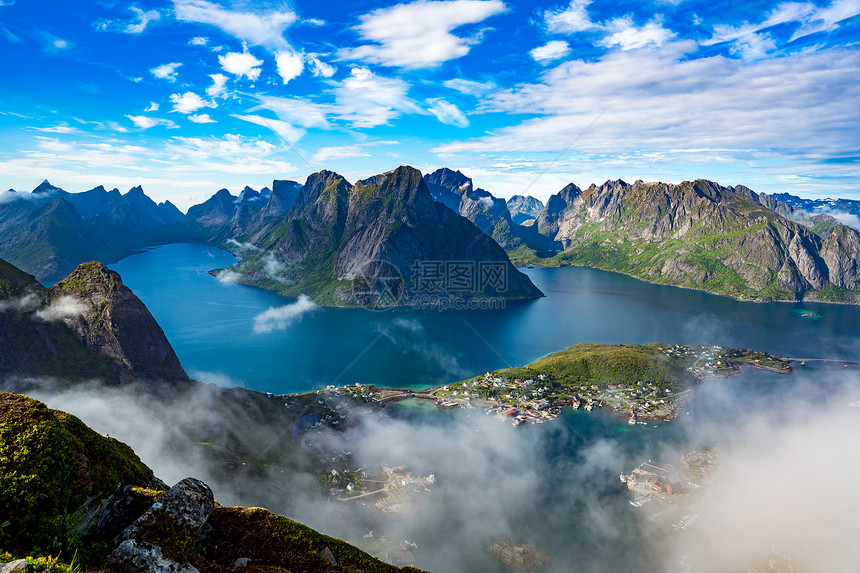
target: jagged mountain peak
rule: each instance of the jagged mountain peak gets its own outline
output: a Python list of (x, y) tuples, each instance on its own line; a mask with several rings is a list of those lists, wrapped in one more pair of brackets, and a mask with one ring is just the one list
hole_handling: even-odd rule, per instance
[(123, 378), (129, 379), (163, 381), (174, 383), (189, 382), (188, 378), (162, 330), (140, 299), (123, 283), (119, 274), (95, 260), (81, 265), (67, 277), (49, 289), (49, 298), (57, 304), (63, 304), (68, 311), (61, 319), (93, 352), (109, 359), (122, 369)]
[(58, 187), (56, 187), (50, 183), (47, 179), (44, 179), (37, 187), (33, 189), (32, 193), (35, 194), (52, 193), (50, 192), (63, 191)]

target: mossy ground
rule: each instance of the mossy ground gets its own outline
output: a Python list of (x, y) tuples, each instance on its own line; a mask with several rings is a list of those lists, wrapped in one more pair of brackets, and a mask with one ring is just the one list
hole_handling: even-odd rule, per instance
[(695, 377), (686, 370), (688, 363), (674, 359), (659, 351), (666, 344), (656, 343), (641, 345), (606, 345), (587, 343), (580, 343), (569, 348), (549, 355), (524, 367), (507, 368), (494, 371), (494, 375), (507, 379), (536, 379), (540, 373), (548, 376), (555, 391), (575, 391), (582, 386), (618, 384), (633, 384), (641, 380), (654, 383), (658, 388), (679, 391), (695, 381)]
[(0, 392), (0, 515), (10, 516), (0, 535), (0, 547), (21, 554), (45, 555), (68, 554), (80, 549), (82, 562), (90, 558), (75, 532), (76, 526), (83, 517), (82, 508), (89, 501), (105, 498), (112, 494), (120, 483), (147, 485), (153, 480), (153, 474), (128, 446), (114, 439), (99, 435), (74, 416), (48, 408), (42, 403), (20, 395)]
[(403, 571), (419, 573), (418, 569), (410, 568), (401, 569), (378, 560), (366, 553), (343, 541), (323, 535), (306, 526), (260, 508), (216, 507), (209, 519), (212, 531), (200, 541), (201, 554), (191, 560), (199, 569), (219, 573), (233, 570), (232, 566), (236, 559), (244, 557), (251, 559), (248, 572), (300, 571), (310, 573), (323, 573), (333, 568), (322, 556), (324, 549), (329, 548), (338, 564), (335, 570), (353, 573), (391, 573)]

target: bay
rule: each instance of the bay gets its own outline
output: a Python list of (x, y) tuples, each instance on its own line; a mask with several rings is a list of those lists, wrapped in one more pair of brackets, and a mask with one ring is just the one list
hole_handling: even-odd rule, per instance
[(227, 267), (237, 261), (231, 254), (217, 248), (194, 244), (173, 244), (154, 248), (110, 265), (148, 307), (167, 335), (189, 375), (204, 381), (277, 393), (306, 391), (332, 384), (372, 383), (377, 385), (422, 387), (462, 379), (495, 368), (524, 364), (579, 342), (636, 344), (656, 341), (754, 348), (787, 357), (822, 357), (848, 360), (860, 356), (860, 307), (815, 303), (750, 303), (692, 290), (652, 284), (619, 274), (579, 267), (522, 269), (547, 296), (533, 301), (508, 301), (501, 310), (449, 310), (398, 308), (382, 311), (317, 307), (286, 320), (267, 333), (254, 329), (265, 311), (292, 306), (296, 300), (254, 287), (222, 282), (207, 273), (211, 269)]

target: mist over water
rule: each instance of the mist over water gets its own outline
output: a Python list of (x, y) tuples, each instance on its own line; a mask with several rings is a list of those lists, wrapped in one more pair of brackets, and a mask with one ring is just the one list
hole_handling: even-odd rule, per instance
[[(96, 429), (129, 443), (159, 476), (172, 483), (190, 474), (205, 479), (223, 504), (263, 505), (332, 535), (371, 549), (373, 541), (362, 537), (369, 529), (395, 543), (406, 538), (417, 543), (416, 565), (434, 572), (509, 571), (484, 550), (493, 541), (510, 537), (514, 543), (528, 543), (555, 559), (546, 571), (722, 572), (743, 570), (779, 549), (795, 558), (798, 571), (851, 572), (857, 556), (854, 541), (860, 533), (860, 504), (850, 488), (860, 467), (860, 450), (852, 446), (860, 428), (860, 409), (848, 405), (860, 399), (860, 371), (820, 367), (801, 370), (791, 376), (751, 370), (736, 378), (706, 382), (676, 421), (633, 427), (603, 411), (567, 411), (555, 422), (515, 428), (477, 410), (438, 411), (409, 401), (388, 407), (381, 419), (364, 418), (359, 426), (343, 434), (311, 436), (335, 450), (345, 448), (371, 473), (378, 464), (406, 466), (412, 475), (434, 475), (437, 483), (414, 495), (397, 512), (381, 513), (359, 505), (324, 499), (314, 475), (264, 474), (226, 483), (186, 441), (180, 422), (201, 423), (212, 405), (204, 396), (170, 407), (95, 386), (55, 395), (36, 393), (51, 406), (73, 412)], [(665, 508), (653, 504), (637, 510), (627, 502), (631, 497), (618, 477), (645, 460), (674, 465), (684, 452), (717, 446), (721, 449), (719, 469), (689, 509), (699, 514), (699, 527), (676, 533), (669, 523), (655, 524), (648, 517)], [(265, 440), (276, 448), (299, 449), (286, 427), (281, 438)], [(260, 440), (249, 426), (247, 440)], [(683, 569), (681, 561), (697, 567)]]

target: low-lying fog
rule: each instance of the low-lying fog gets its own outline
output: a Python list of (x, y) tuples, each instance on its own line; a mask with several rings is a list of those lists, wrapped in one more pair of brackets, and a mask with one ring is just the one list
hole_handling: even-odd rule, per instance
[[(604, 412), (568, 412), (553, 423), (515, 428), (483, 414), (482, 410), (442, 412), (407, 403), (389, 408), (385, 417), (364, 420), (359, 427), (331, 438), (330, 446), (350, 450), (360, 466), (373, 470), (380, 464), (408, 466), (410, 473), (436, 477), (428, 492), (414, 493), (398, 512), (381, 513), (323, 498), (318, 480), (313, 475), (291, 476), (267, 474), (238, 483), (224, 484), (194, 447), (177, 447), (185, 439), (177, 420), (203, 419), (209, 405), (206, 398), (168, 406), (98, 386), (55, 394), (34, 391), (33, 395), (54, 407), (76, 414), (93, 428), (129, 443), (158, 476), (171, 484), (190, 474), (206, 480), (224, 504), (265, 505), (334, 536), (343, 537), (360, 545), (374, 541), (362, 536), (370, 530), (397, 543), (405, 538), (416, 543), (416, 566), (438, 573), (508, 570), (484, 550), (491, 542), (508, 537), (515, 543), (527, 543), (555, 558), (548, 571), (691, 571), (708, 572), (741, 571), (781, 554), (794, 558), (796, 571), (854, 571), (860, 557), (860, 498), (852, 486), (860, 473), (860, 408), (848, 406), (860, 398), (860, 377), (856, 370), (803, 370), (792, 376), (752, 371), (731, 380), (708, 382), (675, 422), (632, 427)], [(694, 527), (680, 532), (647, 519), (656, 509), (634, 508), (619, 475), (648, 459), (674, 464), (686, 450), (715, 446), (722, 452), (717, 470), (686, 511), (699, 517)], [(274, 448), (300, 448), (288, 429), (271, 440)], [(273, 500), (273, 491), (283, 493), (283, 504)]]

